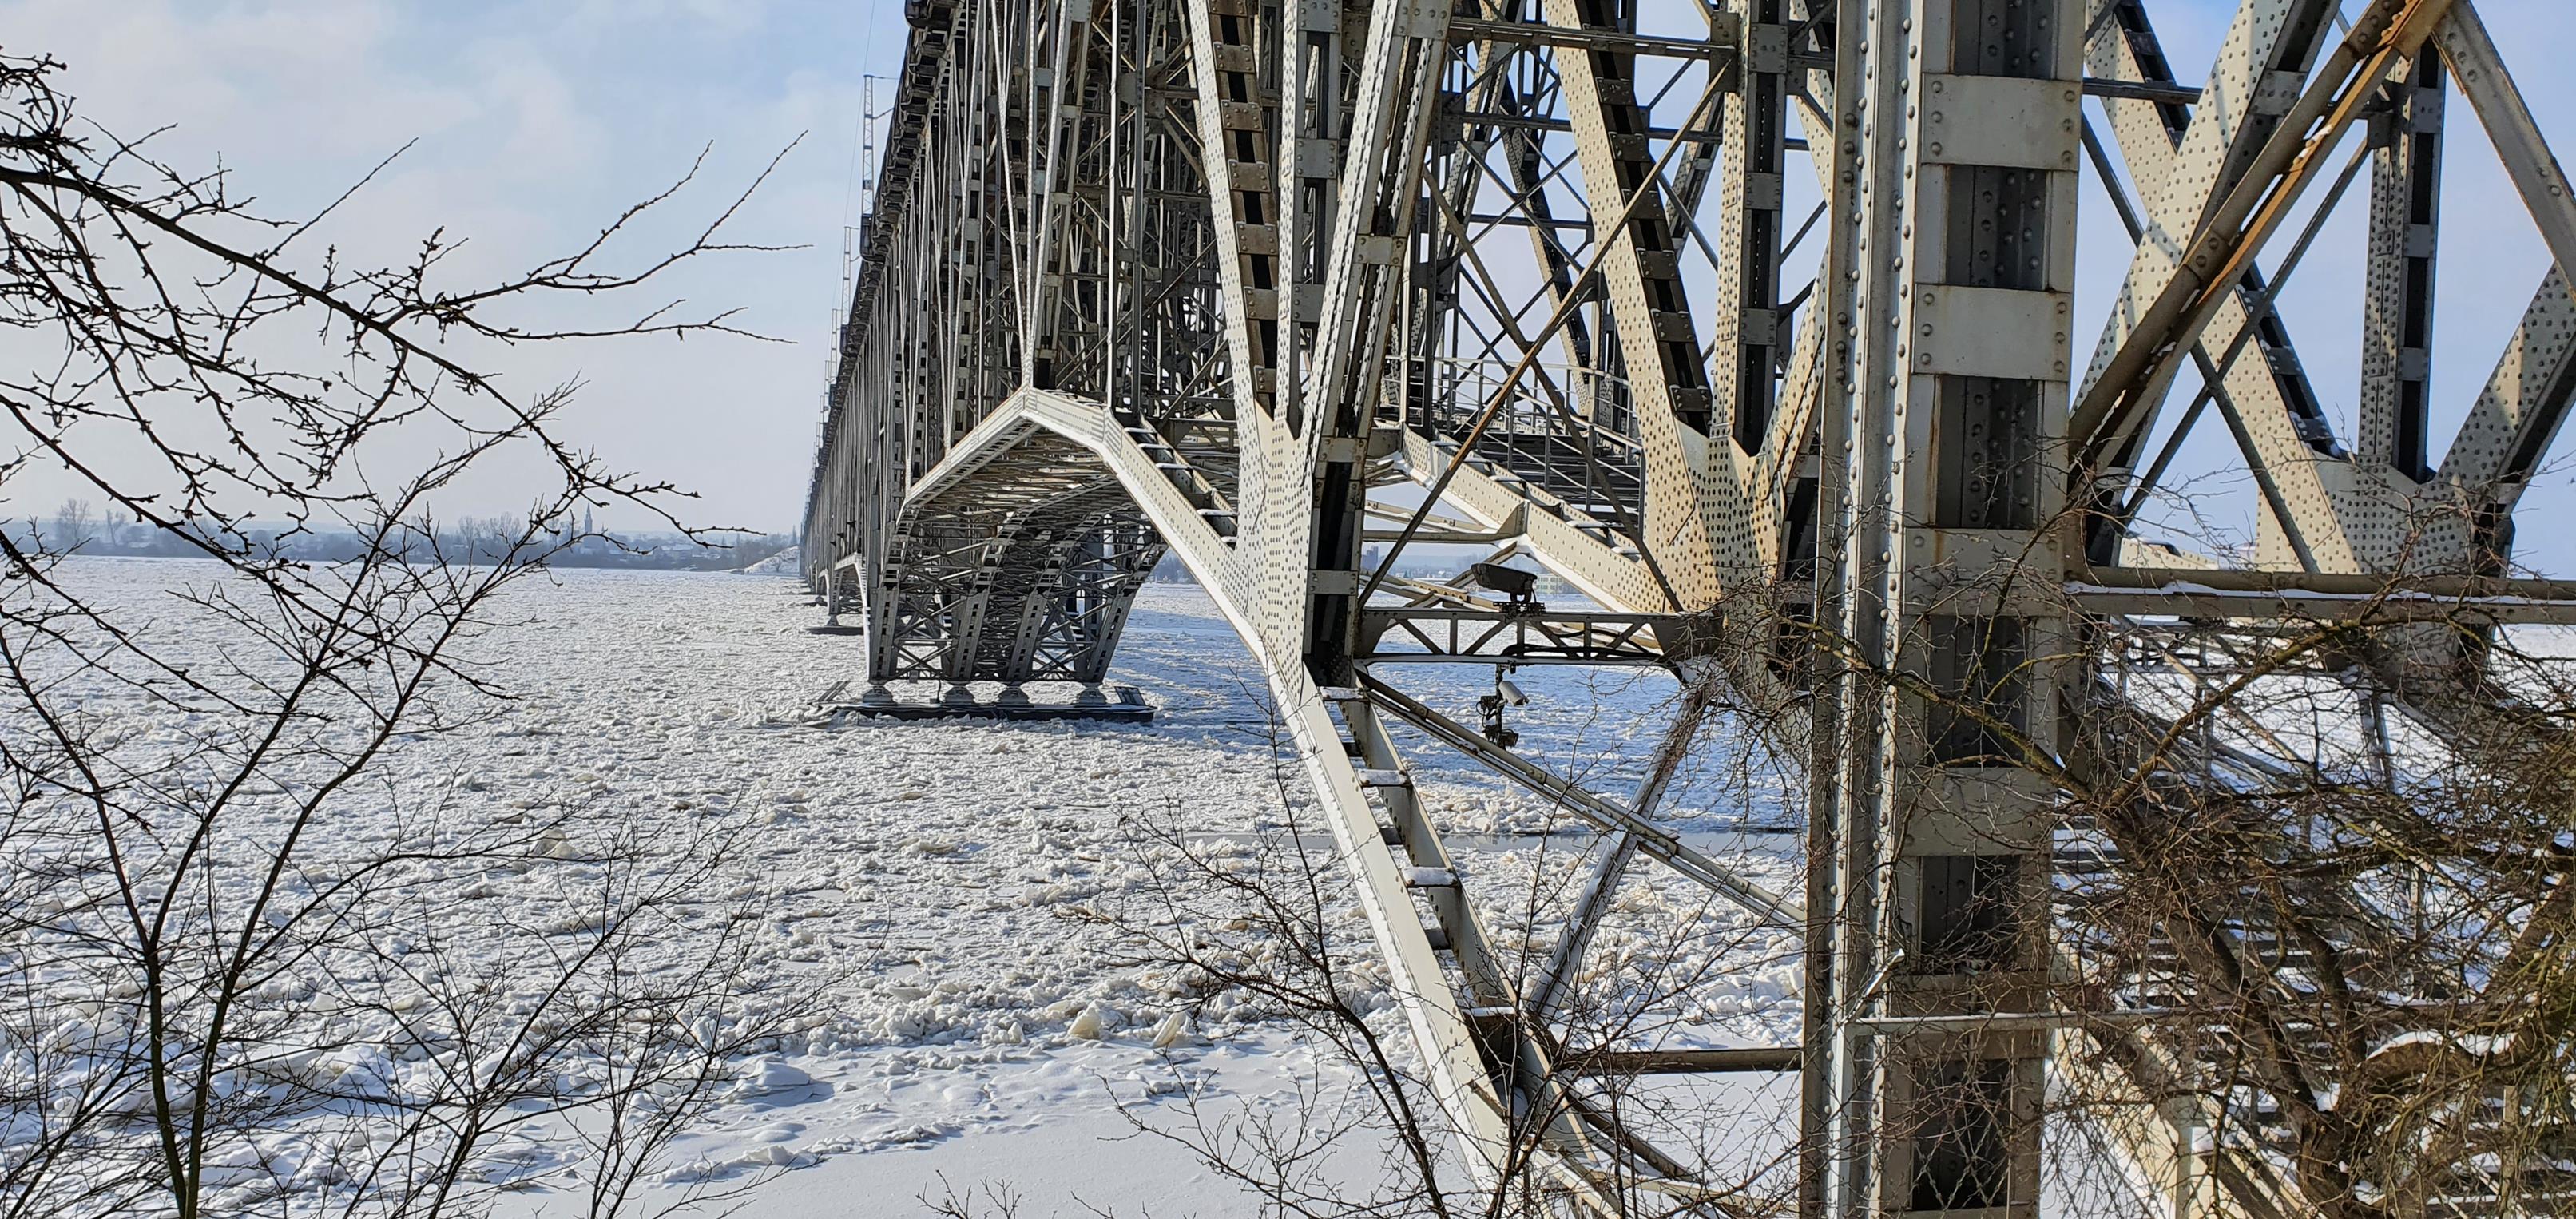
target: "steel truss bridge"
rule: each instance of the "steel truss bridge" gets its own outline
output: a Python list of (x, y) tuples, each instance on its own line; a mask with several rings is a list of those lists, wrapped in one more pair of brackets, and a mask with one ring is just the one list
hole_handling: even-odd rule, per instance
[[(2071, 1044), (2114, 1037), (2142, 1098), (2160, 1050), (2151, 1026), (2073, 1020), (2051, 1008), (2049, 936), (2010, 938), (1967, 989), (1932, 966), (1940, 912), (2005, 903), (2014, 926), (2046, 927), (2055, 826), (2047, 782), (1959, 747), (1964, 704), (2058, 757), (2108, 719), (2083, 642), (2111, 622), (2398, 618), (2576, 621), (2576, 588), (2505, 577), (2515, 503), (2576, 396), (2576, 200), (2470, 0), (2243, 0), (2205, 77), (2178, 78), (2142, 0), (1673, 0), (1296, 0), (910, 0), (910, 38), (811, 485), (803, 565), (836, 614), (862, 615), (873, 680), (1099, 681), (1147, 572), (1169, 551), (1197, 576), (1264, 670), (1399, 991), (1427, 1080), (1476, 1161), (1522, 1145), (1561, 1210), (1616, 1215), (1715, 1206), (1704, 1184), (1593, 1104), (1560, 1064), (1553, 1005), (1625, 868), (1667, 866), (1808, 937), (1804, 1043), (1699, 1065), (1800, 1071), (1804, 1213), (2036, 1215), (2047, 1083)], [(1400, 664), (1659, 663), (1810, 714), (1812, 874), (1804, 894), (1766, 893), (1653, 821), (1669, 753), (1636, 793), (1590, 792), (1402, 693)], [(1536, 982), (1504, 966), (1395, 750), (1399, 722), (1596, 822), (1611, 843)], [(2555, 262), (2448, 446), (2428, 444), (2444, 141), (2473, 127), (2496, 149), (2518, 198), (2482, 201), (2482, 224), (2528, 216)], [(2285, 279), (2347, 191), (2368, 214), (2357, 435), (2333, 433), (2278, 307)], [(2116, 1151), (2190, 1214), (2296, 1214), (2292, 1185), (2169, 1101), (2115, 1131)], [(2261, 498), (2255, 553), (2223, 562), (2132, 537), (2131, 526), (2193, 429), (2223, 437)], [(1532, 557), (1595, 604), (1544, 610), (1486, 587), (1403, 579), (1363, 556), (1436, 541)], [(2099, 337), (2075, 333), (2078, 181), (2089, 166), (2129, 235), (2127, 280)], [(2451, 631), (2393, 635), (2399, 686), (2474, 685), (2478, 653)], [(1937, 1083), (1991, 1100), (1982, 1126), (1926, 1142)]]

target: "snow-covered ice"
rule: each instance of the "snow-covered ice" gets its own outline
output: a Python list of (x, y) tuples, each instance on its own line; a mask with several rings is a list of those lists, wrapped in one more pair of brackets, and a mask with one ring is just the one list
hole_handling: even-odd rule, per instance
[[(915, 1195), (1002, 1179), (1031, 1200), (1025, 1214), (1080, 1213), (1071, 1200), (1172, 1213), (1225, 1213), (1233, 1190), (1162, 1141), (1133, 1138), (1113, 1096), (1147, 1119), (1172, 1094), (1223, 1095), (1251, 1105), (1292, 1095), (1319, 1064), (1297, 1039), (1246, 1004), (1207, 1003), (1194, 1018), (1174, 981), (1112, 966), (1112, 933), (1080, 912), (1145, 882), (1123, 821), (1143, 812), (1176, 814), (1196, 833), (1255, 841), (1279, 828), (1303, 789), (1276, 748), (1253, 665), (1197, 588), (1150, 585), (1129, 628), (1114, 677), (1144, 689), (1163, 709), (1152, 725), (822, 718), (813, 704), (836, 681), (862, 676), (859, 639), (810, 632), (820, 615), (803, 590), (776, 575), (569, 571), (513, 594), (523, 622), (473, 644), (518, 699), (493, 720), (404, 744), (382, 762), (396, 791), (441, 794), (460, 814), (507, 820), (573, 807), (649, 842), (729, 837), (733, 846), (691, 895), (711, 916), (686, 927), (748, 929), (757, 955), (815, 1002), (789, 1033), (749, 1049), (710, 1122), (674, 1147), (653, 1190), (751, 1187), (727, 1203), (747, 1215), (919, 1213)], [(1592, 953), (1610, 971), (1653, 959), (1694, 979), (1643, 1022), (1666, 1046), (1784, 1044), (1796, 1036), (1794, 943), (1647, 864)], [(1565, 891), (1588, 843), (1561, 814), (1422, 742), (1409, 743), (1420, 790), (1486, 898)], [(1662, 727), (1667, 678), (1556, 667), (1515, 675), (1534, 703), (1514, 717), (1527, 749), (1602, 790), (1623, 793)], [(1684, 778), (1666, 808), (1697, 845), (1780, 891), (1795, 891), (1798, 870), (1774, 792), (1728, 763)], [(580, 935), (583, 914), (566, 889), (594, 866), (570, 837), (525, 871), (494, 871), (453, 889), (460, 908), (490, 911), (489, 925)], [(514, 1171), (505, 1213), (566, 1213), (588, 1204), (574, 1166), (532, 1150)], [(211, 570), (172, 562), (102, 560), (74, 563), (75, 579), (139, 605)], [(1420, 668), (1401, 676), (1424, 699), (1465, 720), (1492, 671)], [(1553, 918), (1547, 900), (1533, 914), (1493, 916), (1542, 952)], [(1763, 1130), (1783, 1122), (1777, 1096), (1746, 1106), (1742, 1120)], [(679, 963), (709, 949), (677, 932), (653, 950)], [(398, 1060), (331, 1063), (342, 1076), (400, 1072)], [(499, 935), (480, 950), (505, 955), (518, 945)]]

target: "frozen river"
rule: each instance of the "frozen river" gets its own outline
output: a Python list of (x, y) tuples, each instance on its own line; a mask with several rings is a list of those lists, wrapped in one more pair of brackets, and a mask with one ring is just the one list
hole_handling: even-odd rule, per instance
[[(736, 1063), (741, 1078), (705, 1127), (672, 1147), (648, 1187), (657, 1199), (749, 1187), (725, 1203), (751, 1215), (922, 1213), (917, 1196), (986, 1181), (1010, 1181), (1030, 1214), (1084, 1213), (1074, 1202), (1159, 1214), (1239, 1212), (1243, 1198), (1168, 1142), (1132, 1135), (1114, 1102), (1151, 1125), (1189, 1095), (1236, 1105), (1284, 1105), (1334, 1069), (1240, 995), (1198, 993), (1156, 971), (1122, 967), (1118, 934), (1087, 914), (1144, 883), (1133, 823), (1161, 815), (1201, 836), (1275, 838), (1302, 792), (1292, 759), (1277, 751), (1253, 666), (1203, 595), (1190, 585), (1147, 588), (1114, 672), (1162, 706), (1152, 725), (822, 718), (814, 700), (861, 669), (860, 640), (809, 632), (820, 616), (801, 589), (776, 576), (570, 571), (514, 594), (515, 624), (472, 645), (517, 700), (485, 723), (407, 742), (384, 761), (388, 809), (438, 800), (456, 816), (512, 820), (572, 809), (588, 833), (628, 835), (709, 868), (690, 893), (704, 935), (746, 932), (770, 1001), (811, 1005), (788, 1034)], [(1645, 864), (1594, 952), (1613, 973), (1646, 959), (1692, 971), (1686, 993), (1657, 995), (1637, 1029), (1665, 1047), (1776, 1044), (1795, 1039), (1793, 945), (1743, 930), (1743, 916)], [(1428, 808), (1461, 841), (1494, 924), (1540, 951), (1587, 837), (1550, 809), (1422, 743), (1411, 744)], [(1627, 671), (1554, 668), (1518, 674), (1534, 701), (1516, 720), (1528, 753), (1621, 796), (1663, 725), (1670, 679)], [(535, 953), (581, 930), (577, 905), (600, 871), (571, 850), (562, 861), (468, 878), (449, 894), (484, 955)], [(1781, 892), (1797, 887), (1775, 793), (1733, 759), (1691, 772), (1667, 807), (1701, 845)], [(573, 1213), (588, 1204), (580, 1167), (557, 1125), (517, 1130), (482, 1166), (510, 1213)], [(104, 560), (76, 564), (76, 579), (143, 604), (204, 571), (171, 562)], [(1427, 702), (1470, 723), (1491, 669), (1411, 669), (1397, 676)], [(1776, 1147), (1788, 1141), (1775, 1097), (1741, 1107), (1727, 1141)], [(710, 951), (681, 930), (653, 948), (673, 968)]]

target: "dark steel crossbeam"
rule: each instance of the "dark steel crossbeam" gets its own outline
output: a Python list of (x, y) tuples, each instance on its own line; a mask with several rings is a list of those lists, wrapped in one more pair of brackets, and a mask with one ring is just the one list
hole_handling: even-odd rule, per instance
[(2215, 620), (2304, 620), (2324, 622), (2363, 621), (2392, 624), (2415, 621), (2455, 621), (2489, 623), (2576, 624), (2576, 581), (2477, 577), (2398, 578), (2377, 576), (2182, 568), (2092, 568), (2081, 570), (2065, 589), (2074, 606), (2091, 613)]
[(2083, 94), (2094, 97), (2146, 101), (2170, 104), (2197, 104), (2203, 91), (2196, 87), (2167, 82), (2136, 82), (2088, 76), (2082, 83)]
[(1681, 616), (1625, 613), (1558, 613), (1535, 607), (1524, 609), (1432, 608), (1372, 608), (1362, 613), (1362, 657), (1372, 663), (1484, 663), (1614, 665), (1666, 665), (1671, 661), (1658, 639), (1681, 636)]
[(1567, 1052), (1560, 1059), (1568, 1070), (1591, 1075), (1620, 1075), (1785, 1072), (1796, 1071), (1803, 1065), (1803, 1051), (1797, 1046), (1692, 1050)]
[(1486, 42), (1541, 46), (1597, 53), (1621, 53), (1655, 57), (1714, 60), (1733, 57), (1737, 52), (1739, 20), (1733, 14), (1711, 14), (1711, 35), (1705, 40), (1642, 35), (1614, 30), (1578, 28), (1532, 22), (1454, 18), (1448, 23), (1452, 42)]

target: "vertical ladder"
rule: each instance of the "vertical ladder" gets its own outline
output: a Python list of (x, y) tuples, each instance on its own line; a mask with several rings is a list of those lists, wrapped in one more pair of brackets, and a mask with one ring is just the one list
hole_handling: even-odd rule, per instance
[(1440, 965), (1439, 977), (1394, 979), (1395, 986), (1442, 987), (1452, 995), (1484, 1069), (1489, 1102), (1498, 1104), (1507, 1136), (1517, 1149), (1535, 1150), (1583, 1213), (1626, 1214), (1625, 1200), (1640, 1189), (1693, 1198), (1705, 1192), (1687, 1168), (1625, 1131), (1600, 1107), (1571, 1088), (1556, 1068), (1546, 1032), (1521, 1004), (1513, 964), (1496, 955), (1493, 938), (1464, 894), (1465, 875), (1444, 846), (1368, 694), (1359, 688), (1335, 687), (1320, 691), (1336, 725), (1342, 758), (1351, 767), (1381, 846), (1394, 854), (1423, 935)]

